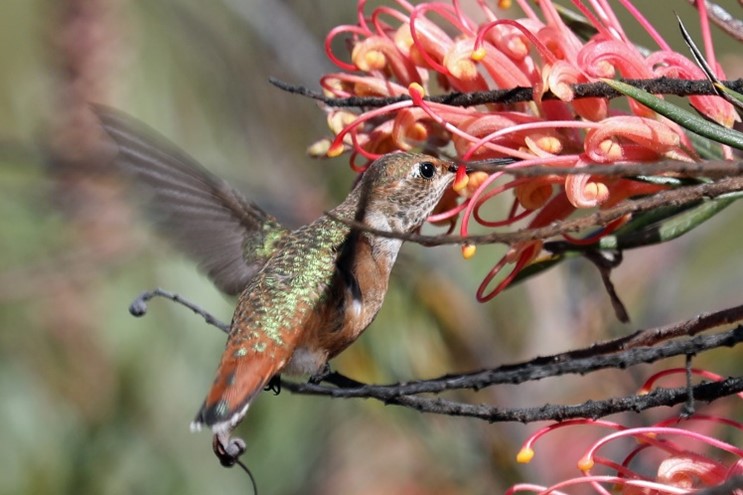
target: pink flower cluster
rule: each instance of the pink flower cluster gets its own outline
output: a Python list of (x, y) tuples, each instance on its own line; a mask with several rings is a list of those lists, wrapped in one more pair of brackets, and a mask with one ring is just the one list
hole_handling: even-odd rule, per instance
[[(533, 8), (527, 0), (515, 0), (521, 10), (520, 19), (506, 19), (511, 1), (488, 2), (484, 0), (412, 3), (396, 0), (396, 7), (367, 8), (366, 0), (358, 0), (358, 24), (338, 26), (328, 34), (325, 47), (329, 57), (342, 71), (323, 76), (321, 84), (327, 96), (334, 98), (357, 96), (392, 97), (407, 95), (411, 98), (381, 107), (356, 111), (328, 107), (328, 123), (336, 138), (321, 152), (333, 157), (350, 150), (352, 167), (359, 172), (380, 155), (400, 150), (420, 149), (465, 161), (512, 156), (520, 160), (512, 167), (527, 167), (535, 164), (565, 167), (672, 159), (692, 161), (699, 159), (693, 145), (681, 128), (634, 101), (629, 101), (629, 111), (616, 108), (608, 98), (574, 99), (572, 85), (618, 76), (634, 79), (668, 77), (703, 80), (705, 74), (687, 57), (673, 51), (629, 0), (619, 0), (657, 45), (654, 51), (641, 50), (630, 41), (607, 0), (572, 0), (573, 6), (596, 30), (588, 41), (575, 34), (561, 18), (553, 1), (541, 0)], [(467, 236), (473, 221), (489, 229), (521, 222), (528, 227), (540, 227), (565, 218), (578, 209), (612, 206), (631, 196), (656, 192), (661, 187), (622, 178), (609, 178), (585, 174), (509, 179), (502, 173), (465, 175), (463, 167), (452, 189), (429, 221), (454, 224), (461, 215), (460, 233)], [(505, 288), (522, 267), (533, 261), (543, 249), (540, 240), (510, 246), (508, 253), (494, 266), (478, 290), (478, 300), (487, 300)], [(428, 101), (426, 95), (505, 89), (530, 86), (534, 91), (533, 101), (509, 105), (495, 104), (461, 107)], [(730, 128), (737, 117), (732, 106), (719, 97), (699, 96), (688, 99), (698, 112)], [(513, 193), (508, 212), (499, 218), (487, 219), (482, 205), (510, 189)], [(704, 8), (699, 8), (709, 63), (724, 77), (714, 58)], [(345, 62), (330, 49), (337, 36), (346, 36), (351, 58)], [(622, 223), (614, 222), (587, 240), (594, 241)], [(511, 264), (513, 269), (495, 284), (498, 273)], [(462, 247), (466, 258), (474, 253), (474, 245)], [(548, 90), (560, 99), (541, 99)]]
[[(576, 463), (581, 475), (547, 486), (530, 483), (520, 483), (511, 487), (505, 494), (523, 493), (566, 494), (565, 490), (588, 486), (597, 494), (619, 493), (626, 495), (688, 494), (697, 489), (717, 486), (729, 479), (743, 475), (743, 449), (714, 437), (712, 433), (721, 436), (717, 429), (724, 427), (743, 432), (743, 423), (720, 416), (708, 414), (695, 414), (684, 420), (674, 417), (646, 427), (628, 427), (611, 421), (583, 419), (569, 420), (542, 428), (531, 435), (523, 445), (517, 456), (517, 462), (529, 463), (535, 456), (534, 445), (541, 438), (557, 430), (577, 426), (597, 426), (612, 431), (591, 445)], [(634, 439), (635, 445), (619, 461), (600, 455), (599, 451), (613, 445), (615, 452), (626, 448), (621, 439)], [(686, 373), (684, 368), (661, 371), (649, 379), (639, 393), (648, 393), (657, 380), (667, 375)], [(694, 369), (693, 373), (718, 382), (721, 377), (707, 371)], [(743, 495), (742, 491), (736, 490), (733, 495)], [(702, 426), (696, 429), (689, 428), (693, 424)]]

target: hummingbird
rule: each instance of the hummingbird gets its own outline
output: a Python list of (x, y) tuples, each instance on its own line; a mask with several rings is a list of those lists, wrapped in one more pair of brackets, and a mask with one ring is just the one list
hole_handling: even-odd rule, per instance
[(327, 368), (327, 362), (351, 345), (374, 320), (388, 291), (389, 276), (404, 240), (377, 235), (355, 226), (362, 225), (374, 230), (409, 234), (419, 229), (454, 179), (458, 166), (453, 162), (420, 153), (403, 152), (384, 155), (371, 164), (342, 203), (310, 223), (291, 231), (224, 181), (215, 176), (175, 146), (121, 113), (98, 105), (94, 109), (104, 129), (115, 145), (114, 167), (133, 178), (134, 184), (149, 190), (151, 211), (164, 234), (196, 261), (221, 291), (238, 297), (226, 344), (213, 384), (191, 425), (192, 432), (209, 427), (213, 434), (213, 449), (222, 464), (230, 467), (246, 449), (245, 441), (231, 436), (258, 394), (279, 374), (316, 375)]

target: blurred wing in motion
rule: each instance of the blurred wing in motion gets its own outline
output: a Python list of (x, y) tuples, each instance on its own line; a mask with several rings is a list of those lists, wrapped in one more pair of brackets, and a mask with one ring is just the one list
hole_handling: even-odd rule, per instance
[(151, 195), (149, 209), (159, 230), (175, 243), (177, 247), (193, 258), (223, 292), (233, 295), (240, 293), (275, 250), (287, 231), (276, 219), (245, 198), (225, 181), (210, 173), (193, 159), (150, 129), (119, 112), (102, 106), (95, 106), (94, 110), (107, 134), (116, 142), (118, 152), (114, 162), (119, 170), (134, 179), (136, 186), (144, 186)]

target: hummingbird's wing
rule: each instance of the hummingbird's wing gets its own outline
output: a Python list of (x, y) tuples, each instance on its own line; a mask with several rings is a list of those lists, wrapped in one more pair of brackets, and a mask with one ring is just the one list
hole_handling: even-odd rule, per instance
[(115, 110), (97, 105), (93, 107), (104, 129), (117, 145), (118, 153), (114, 163), (124, 173), (134, 178), (137, 186), (145, 186), (151, 194), (150, 209), (160, 230), (188, 255), (195, 259), (221, 291), (232, 295), (240, 293), (275, 250), (280, 241), (288, 232), (276, 219), (245, 198), (225, 181), (210, 173), (184, 152), (135, 120)]

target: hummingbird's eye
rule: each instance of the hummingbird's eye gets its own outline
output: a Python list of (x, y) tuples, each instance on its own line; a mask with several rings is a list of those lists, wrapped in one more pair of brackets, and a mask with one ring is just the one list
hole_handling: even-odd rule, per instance
[(419, 172), (421, 176), (426, 179), (430, 179), (434, 177), (436, 171), (433, 163), (428, 161), (423, 162), (419, 163)]

